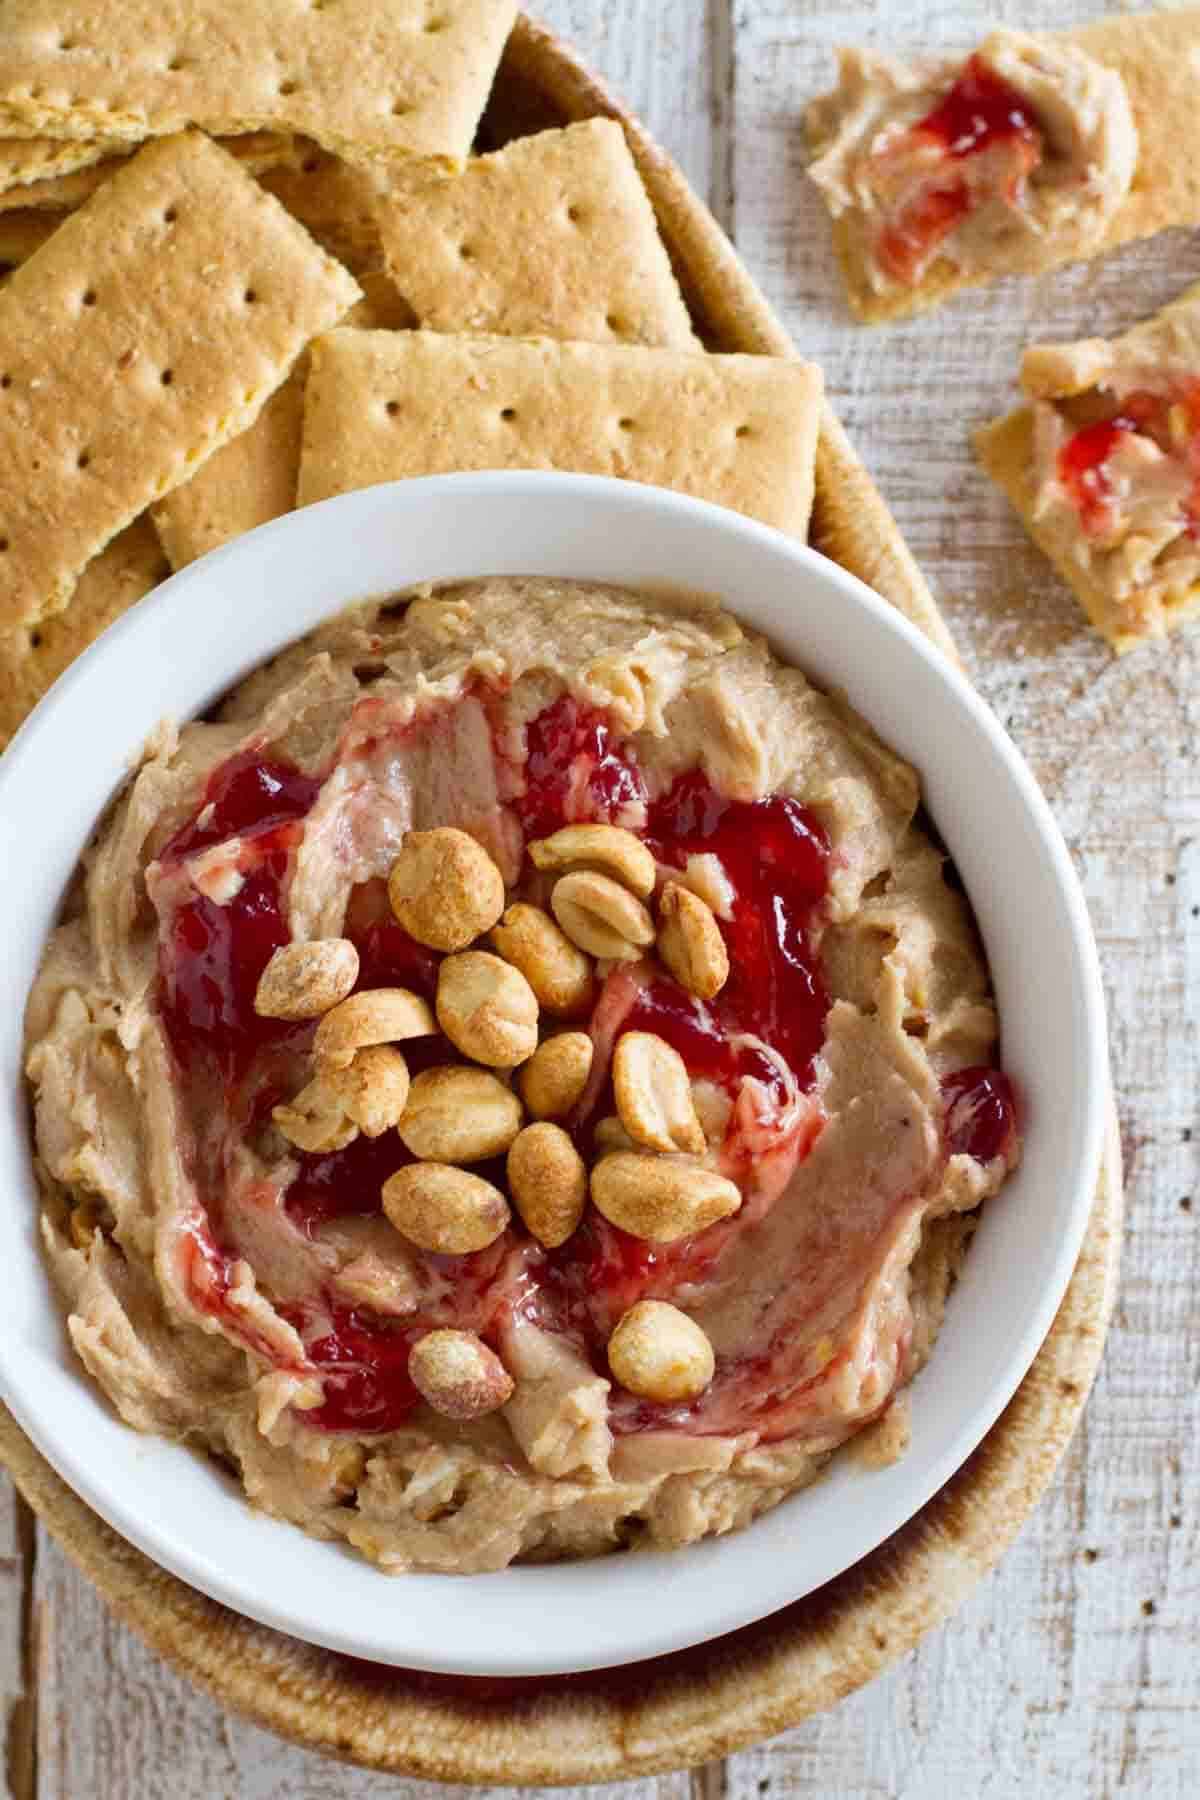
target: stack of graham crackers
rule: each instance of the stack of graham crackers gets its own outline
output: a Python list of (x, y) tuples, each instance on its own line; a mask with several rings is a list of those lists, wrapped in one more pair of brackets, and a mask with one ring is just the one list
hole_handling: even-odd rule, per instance
[(469, 468), (548, 468), (614, 475), (704, 496), (802, 536), (808, 531), (821, 400), (820, 372), (795, 359), (706, 355), (696, 338), (621, 127), (601, 118), (517, 140), (493, 155), (471, 156), (470, 147), (516, 7), (508, 0), (122, 0), (8, 0), (0, 33), (0, 258), (11, 270), (0, 291), (0, 742), (73, 657), (174, 568), (292, 508), (380, 481)]

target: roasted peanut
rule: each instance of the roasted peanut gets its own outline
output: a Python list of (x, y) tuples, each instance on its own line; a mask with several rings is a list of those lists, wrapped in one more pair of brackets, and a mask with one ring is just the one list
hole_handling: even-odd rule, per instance
[(359, 974), (359, 955), (353, 943), (340, 937), (285, 944), (275, 951), (263, 971), (256, 990), (254, 1006), (258, 1015), (288, 1020), (301, 1020), (320, 1017), (349, 995)]
[(520, 1132), (509, 1149), (506, 1168), (512, 1202), (530, 1233), (549, 1249), (566, 1242), (580, 1222), (587, 1199), (588, 1183), (586, 1166), (567, 1133), (554, 1123), (542, 1122), (531, 1125)]
[(408, 1067), (402, 1052), (387, 1046), (371, 1046), (358, 1051), (347, 1066), (326, 1064), (318, 1073), (322, 1085), (335, 1096), (343, 1111), (367, 1136), (373, 1138), (398, 1125), (408, 1100), (410, 1087)]
[(446, 1036), (462, 1054), (491, 1067), (514, 1067), (532, 1054), (537, 1045), (538, 1004), (533, 991), (521, 971), (489, 952), (471, 951), (447, 957), (440, 966), (436, 1003), (437, 1019)]
[(367, 1307), (376, 1313), (396, 1317), (406, 1317), (418, 1309), (421, 1297), (421, 1289), (407, 1250), (395, 1258), (386, 1259), (375, 1251), (368, 1249), (338, 1270), (331, 1284), (339, 1298), (351, 1305)]
[(564, 827), (547, 838), (529, 843), (528, 850), (531, 860), (539, 870), (552, 872), (585, 869), (594, 870), (614, 878), (639, 897), (645, 898), (653, 892), (656, 880), (656, 864), (653, 855), (634, 834), (622, 828), (605, 824), (578, 824)]
[(711, 1383), (715, 1368), (714, 1350), (702, 1328), (690, 1317), (669, 1303), (651, 1300), (638, 1302), (623, 1315), (608, 1343), (608, 1364), (615, 1380), (631, 1394), (662, 1404), (680, 1403), (696, 1399)]
[(585, 1010), (592, 999), (595, 984), (591, 962), (543, 909), (520, 901), (510, 906), (489, 936), (496, 952), (525, 976), (541, 1007), (557, 1016), (573, 1016)]
[(608, 876), (590, 871), (577, 871), (559, 878), (551, 894), (551, 908), (560, 926), (571, 941), (591, 955), (608, 960), (634, 960), (654, 941), (655, 927), (647, 908), (628, 889)]
[(445, 952), (461, 950), (494, 925), (504, 908), (504, 884), (501, 872), (487, 851), (469, 834), (451, 827), (442, 827), (408, 833), (388, 876), (388, 897), (397, 920), (411, 936), (424, 945)]
[(614, 1051), (612, 1069), (615, 1098), (621, 1122), (634, 1142), (660, 1151), (702, 1154), (707, 1145), (694, 1105), (687, 1068), (678, 1052), (662, 1038), (649, 1032), (628, 1031), (618, 1039)]
[(498, 1077), (484, 1069), (462, 1066), (439, 1066), (420, 1073), (413, 1081), (406, 1110), (399, 1123), (399, 1134), (409, 1150), (421, 1159), (449, 1163), (470, 1163), (505, 1152), (516, 1138), (522, 1123), (522, 1102)]
[(733, 1103), (726, 1089), (715, 1082), (704, 1077), (691, 1082), (692, 1100), (708, 1145), (719, 1146), (725, 1136), (733, 1108)]
[(706, 903), (717, 918), (732, 920), (736, 893), (720, 859), (714, 852), (692, 854), (688, 856), (683, 870), (676, 879)]
[(737, 1184), (701, 1164), (641, 1153), (615, 1152), (604, 1156), (591, 1171), (591, 1197), (598, 1210), (613, 1224), (635, 1236), (654, 1242), (671, 1242), (693, 1234), (738, 1211), (743, 1200)]
[(598, 1157), (618, 1151), (636, 1152), (638, 1147), (625, 1129), (619, 1117), (612, 1115), (601, 1118), (597, 1123), (593, 1132), (593, 1147)]
[(382, 1185), (383, 1210), (394, 1227), (419, 1248), (436, 1253), (461, 1255), (484, 1249), (503, 1233), (512, 1217), (503, 1193), (489, 1182), (465, 1170), (437, 1162), (418, 1162), (401, 1168)]
[(415, 1387), (432, 1409), (456, 1421), (468, 1421), (494, 1411), (506, 1403), (514, 1391), (514, 1383), (496, 1354), (473, 1332), (438, 1328), (419, 1340), (410, 1352), (409, 1373)]
[(278, 1104), (272, 1110), (272, 1119), (284, 1136), (298, 1148), (309, 1153), (326, 1153), (343, 1149), (358, 1136), (359, 1126), (347, 1114), (339, 1098), (318, 1075), (301, 1090), (290, 1104)]
[(729, 975), (729, 960), (727, 948), (714, 914), (706, 902), (688, 888), (669, 881), (664, 887), (659, 903), (658, 954), (669, 971), (682, 986), (700, 998), (710, 999), (720, 991)]
[(356, 1052), (364, 1048), (434, 1034), (438, 1028), (432, 1010), (424, 999), (404, 988), (379, 988), (361, 991), (342, 1001), (322, 1018), (314, 1034), (313, 1051), (318, 1061), (337, 1066), (348, 1065)]
[(560, 1032), (545, 1039), (518, 1073), (518, 1085), (527, 1109), (537, 1119), (557, 1119), (565, 1117), (583, 1096), (591, 1070), (594, 1052), (593, 1041), (585, 1031)]

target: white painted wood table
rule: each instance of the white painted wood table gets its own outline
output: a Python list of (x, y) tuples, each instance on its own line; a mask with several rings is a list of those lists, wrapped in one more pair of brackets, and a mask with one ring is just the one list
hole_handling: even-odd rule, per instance
[[(994, 19), (1029, 26), (1072, 23), (1104, 8), (1052, 0), (949, 7), (940, 0), (542, 0), (541, 16), (575, 43), (642, 116), (712, 206), (804, 352), (823, 363), (832, 396), (936, 590), (975, 677), (1046, 785), (1085, 883), (1105, 961), (1129, 1193), (1122, 1294), (1100, 1379), (1063, 1470), (1008, 1556), (957, 1617), (892, 1672), (833, 1713), (720, 1767), (609, 1791), (623, 1800), (729, 1795), (970, 1800), (973, 1796), (1190, 1796), (1200, 1791), (1200, 1518), (1197, 1377), (1200, 1366), (1200, 1123), (1197, 1119), (1200, 1003), (1200, 631), (1118, 663), (1084, 630), (1078, 613), (969, 458), (967, 428), (1007, 404), (1019, 348), (1027, 338), (1120, 330), (1200, 276), (1200, 237), (1180, 233), (1045, 281), (1005, 284), (920, 322), (868, 333), (849, 323), (835, 278), (825, 224), (804, 179), (799, 117), (805, 99), (829, 81), (834, 42), (969, 44)], [(0, 1678), (7, 1701), (9, 1787), (24, 1800), (377, 1800), (422, 1786), (349, 1770), (283, 1744), (199, 1696), (108, 1615), (88, 1585), (8, 1497), (0, 1571)]]

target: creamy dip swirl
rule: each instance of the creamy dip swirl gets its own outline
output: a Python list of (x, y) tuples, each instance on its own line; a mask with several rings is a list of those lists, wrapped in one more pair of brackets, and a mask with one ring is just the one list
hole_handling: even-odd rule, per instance
[[(817, 690), (714, 604), (550, 580), (491, 579), (374, 602), (339, 618), (249, 677), (211, 719), (161, 731), (92, 843), (29, 1000), (27, 1037), (48, 1252), (79, 1357), (131, 1426), (195, 1441), (238, 1471), (252, 1502), (323, 1537), (343, 1538), (387, 1569), (473, 1570), (642, 1542), (674, 1545), (742, 1525), (812, 1478), (835, 1448), (869, 1428), (892, 1449), (903, 1439), (898, 1398), (929, 1353), (977, 1207), (1002, 1183), (1018, 1152), (1012, 1090), (995, 1064), (997, 1031), (987, 972), (967, 905), (920, 822), (918, 779), (845, 704)], [(567, 1125), (588, 1164), (613, 1128), (613, 1050), (631, 1029), (656, 1034), (683, 1057), (707, 1147), (701, 1162), (741, 1194), (735, 1215), (666, 1244), (635, 1237), (590, 1205), (568, 1240), (549, 1250), (514, 1218), (485, 1249), (457, 1256), (419, 1249), (382, 1210), (382, 1184), (414, 1157), (393, 1129), (323, 1153), (299, 1151), (272, 1120), (305, 1079), (314, 1027), (256, 1012), (254, 994), (272, 953), (293, 942), (347, 938), (357, 949), (359, 990), (393, 986), (433, 998), (441, 957), (398, 924), (385, 880), (408, 833), (444, 825), (464, 830), (495, 859), (509, 901), (547, 899), (526, 846), (576, 821), (622, 825), (650, 850), (658, 875), (705, 896), (729, 951), (729, 979), (708, 1001), (684, 989), (653, 952), (598, 967), (578, 1028), (592, 1039), (592, 1075)], [(607, 1341), (630, 1306), (666, 1299), (703, 1329), (716, 1366), (703, 1392), (681, 1404), (656, 1403), (619, 1387), (606, 1360)], [(453, 1419), (424, 1402), (408, 1371), (414, 1345), (444, 1327), (476, 1334), (503, 1366), (512, 1394), (485, 1418)], [(402, 1046), (413, 1072), (454, 1058), (433, 1031)]]

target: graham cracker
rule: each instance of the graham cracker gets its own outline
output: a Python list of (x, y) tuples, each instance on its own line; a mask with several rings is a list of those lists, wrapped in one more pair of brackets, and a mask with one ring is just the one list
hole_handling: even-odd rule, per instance
[(66, 140), (49, 137), (8, 137), (0, 138), (0, 191), (45, 180), (81, 169), (101, 160), (115, 147), (111, 140), (100, 138)]
[(502, 337), (336, 330), (312, 345), (298, 496), (299, 505), (386, 480), (457, 470), (542, 468), (617, 476), (704, 497), (803, 537), (809, 521), (822, 390), (820, 371), (800, 361), (753, 356), (707, 356), (680, 351)]
[(6, 0), (0, 49), (0, 130), (10, 135), (135, 139), (174, 133), (193, 123), (222, 136), (269, 127), (303, 133), (332, 148), (355, 147), (360, 153), (466, 156), (516, 10), (516, 0), (335, 0), (297, 6), (294, 0), (259, 0), (231, 9), (228, 0), (127, 0), (98, 14), (94, 0)]
[(82, 572), (66, 610), (32, 629), (23, 626), (0, 637), (0, 747), (7, 743), (23, 720), (67, 666), (115, 620), (171, 572), (149, 520), (143, 517), (122, 531)]
[[(14, 208), (65, 211), (74, 210), (136, 153), (123, 146), (117, 146), (86, 166), (18, 184), (7, 185), (0, 190), (0, 213)], [(217, 140), (248, 172), (257, 176), (277, 167), (297, 161), (301, 154), (299, 140), (285, 134), (258, 132)], [(0, 138), (0, 165), (6, 143), (14, 141)], [(64, 142), (65, 149), (84, 147)]]
[(0, 270), (9, 271), (24, 263), (52, 237), (67, 215), (34, 209), (20, 209), (0, 213)]
[[(208, 459), (201, 470), (150, 509), (163, 549), (176, 571), (220, 544), (294, 509), (299, 469), (308, 356), (302, 353), (288, 378), (266, 403), (255, 422)], [(385, 275), (363, 276), (363, 296), (342, 321), (346, 327), (396, 330), (412, 326), (412, 313)]]
[(301, 154), (262, 175), (262, 185), (292, 213), (318, 242), (358, 276), (380, 268), (384, 260), (377, 210), (385, 176), (377, 167), (351, 163), (308, 140), (301, 140)]
[[(1034, 543), (1038, 545), (1075, 596), (1092, 624), (1119, 655), (1155, 636), (1163, 636), (1200, 611), (1200, 584), (1171, 597), (1147, 620), (1144, 612), (1113, 597), (1073, 558), (1059, 538), (1041, 524), (1036, 514), (1034, 483), (1034, 411), (1028, 405), (980, 428), (972, 439), (979, 462), (1006, 495)], [(1050, 400), (1067, 398), (1102, 384), (1115, 359), (1137, 359), (1148, 371), (1161, 366), (1200, 369), (1200, 284), (1194, 284), (1157, 314), (1112, 340), (1086, 339), (1074, 343), (1033, 345), (1024, 353), (1021, 384), (1032, 397)]]
[[(1122, 244), (1170, 228), (1200, 225), (1200, 8), (1116, 16), (1062, 32), (1038, 34), (1077, 47), (1122, 76), (1138, 136), (1138, 156), (1130, 187), (1101, 241), (1082, 247), (1075, 237), (1046, 238), (1031, 246), (1026, 273), (1039, 274), (1104, 254)], [(833, 239), (852, 311), (864, 323), (879, 323), (928, 311), (963, 289), (983, 285), (997, 277), (986, 272), (964, 273), (946, 258), (937, 258), (914, 288), (875, 292), (867, 274), (860, 236), (848, 214), (833, 220)]]
[(0, 631), (42, 619), (65, 606), (84, 566), (150, 503), (180, 484), (214, 451), (251, 423), (312, 335), (332, 324), (360, 294), (357, 286), (227, 154), (197, 132), (151, 144), (68, 219), (0, 291)]
[(1123, 76), (1139, 139), (1138, 159), (1129, 191), (1096, 254), (1167, 228), (1200, 225), (1200, 7), (1111, 18), (1058, 34)]
[(398, 166), (376, 211), (387, 268), (425, 328), (445, 333), (465, 331), (694, 348), (698, 345), (647, 196), (619, 123), (599, 118), (519, 139), (494, 154), (473, 158), (459, 175), (414, 159)]

